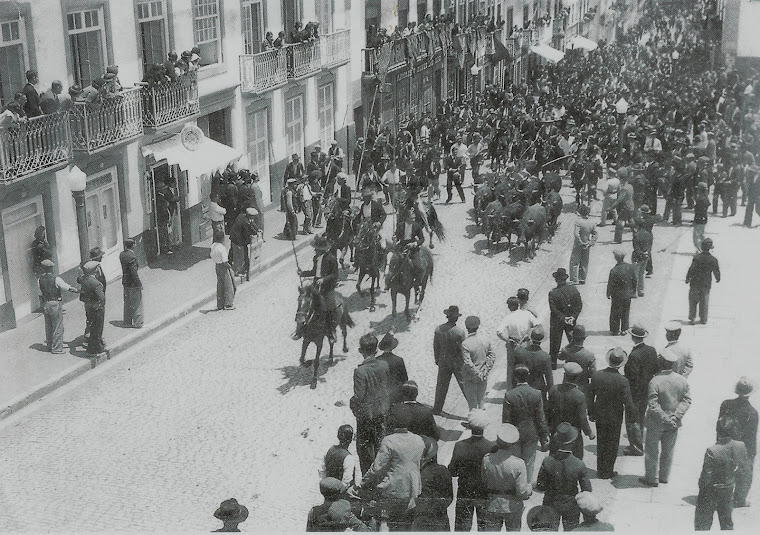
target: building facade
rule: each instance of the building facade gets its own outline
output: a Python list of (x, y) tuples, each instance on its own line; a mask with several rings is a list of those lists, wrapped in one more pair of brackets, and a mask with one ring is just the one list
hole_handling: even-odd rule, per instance
[(723, 63), (729, 69), (736, 69), (746, 75), (750, 75), (760, 69), (760, 34), (757, 30), (757, 24), (760, 19), (760, 2), (753, 0), (715, 0), (708, 2), (707, 14), (708, 22), (716, 32), (722, 31), (722, 38), (721, 49)]
[[(72, 283), (81, 260), (79, 252), (99, 245), (105, 254), (102, 264), (109, 280), (120, 276), (118, 257), (124, 237), (136, 238), (141, 261), (151, 261), (161, 254), (165, 237), (158, 232), (156, 202), (157, 191), (169, 185), (178, 193), (178, 213), (173, 219), (171, 243), (189, 245), (210, 238), (210, 224), (206, 217), (212, 173), (229, 165), (258, 170), (265, 200), (279, 199), (284, 168), (293, 152), (304, 158), (316, 143), (326, 148), (334, 138), (346, 149), (352, 145), (354, 117), (361, 107), (360, 70), (352, 71), (352, 64), (361, 65), (361, 47), (351, 46), (351, 27), (362, 27), (361, 15), (347, 0), (31, 0), (0, 2), (0, 98), (5, 106), (24, 85), (27, 69), (39, 72), (38, 93), (49, 90), (54, 79), (63, 82), (63, 99), (71, 86), (86, 87), (105, 74), (109, 66), (118, 66), (118, 78), (124, 89), (113, 99), (96, 106), (75, 102), (68, 111), (32, 118), (11, 129), (0, 128), (0, 332), (32, 316), (39, 304), (30, 248), (36, 227), (45, 226), (58, 271)], [(167, 53), (189, 51), (199, 48), (198, 68), (160, 86), (142, 83), (154, 65), (167, 62)], [(272, 51), (263, 51), (266, 31), (291, 33), (297, 22), (319, 22), (318, 38)], [(75, 165), (85, 173), (84, 209), (77, 210), (68, 172)]]

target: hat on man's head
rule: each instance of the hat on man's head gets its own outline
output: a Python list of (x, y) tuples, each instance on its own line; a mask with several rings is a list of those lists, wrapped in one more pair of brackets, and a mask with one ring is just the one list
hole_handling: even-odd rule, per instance
[(345, 485), (341, 481), (336, 478), (332, 477), (325, 477), (321, 479), (319, 484), (320, 492), (324, 497), (331, 497), (337, 495), (341, 493), (345, 490)]
[(330, 141), (330, 145), (333, 146), (337, 145), (338, 144), (337, 140), (334, 139)]
[(678, 354), (674, 351), (667, 347), (663, 348), (659, 355), (663, 359), (668, 362), (676, 362), (679, 358)]
[(618, 368), (622, 366), (624, 362), (627, 357), (627, 354), (622, 348), (618, 347), (609, 350), (606, 355), (606, 359), (609, 367)]
[(569, 362), (564, 365), (564, 372), (566, 377), (575, 377), (582, 373), (583, 369), (579, 363), (575, 362)]
[(291, 160), (298, 160), (300, 159), (300, 155), (296, 153), (293, 153), (291, 158), (293, 159)]
[(604, 509), (592, 493), (587, 491), (582, 491), (575, 495), (576, 502), (579, 508), (584, 515), (596, 516)]
[(90, 259), (94, 259), (96, 260), (103, 257), (104, 253), (101, 248), (102, 247), (96, 246), (89, 251), (89, 255)]
[(532, 329), (530, 335), (530, 339), (537, 342), (542, 341), (545, 337), (545, 331), (542, 325), (538, 325)]
[(418, 386), (416, 382), (412, 380), (408, 380), (402, 384), (400, 388), (401, 393), (405, 399), (412, 400), (416, 399), (418, 392)]
[(214, 517), (223, 521), (242, 522), (246, 520), (248, 516), (248, 509), (244, 506), (238, 503), (236, 499), (230, 497), (230, 499), (223, 501), (215, 512)]
[(459, 312), (459, 307), (454, 305), (452, 305), (443, 311), (446, 316), (450, 318), (455, 317), (457, 318), (463, 315)]
[(699, 189), (707, 190), (708, 188), (707, 183), (703, 182), (699, 182), (696, 187)]
[(248, 207), (247, 209), (246, 207), (246, 214), (250, 216), (254, 216), (259, 214), (258, 210), (257, 209), (252, 207)]
[(89, 273), (95, 270), (100, 263), (99, 262), (94, 260), (90, 260), (83, 265), (82, 268), (84, 272)]
[(538, 505), (531, 508), (528, 512), (526, 518), (526, 523), (528, 526), (530, 531), (558, 531), (561, 518), (559, 514), (551, 507), (547, 505)]
[(497, 445), (508, 446), (514, 444), (518, 442), (520, 438), (520, 434), (518, 429), (512, 424), (504, 423), (499, 427), (497, 434)]
[(666, 323), (664, 327), (666, 332), (670, 332), (681, 331), (682, 329), (682, 325), (679, 321), (673, 320), (671, 320)]
[(54, 265), (53, 261), (49, 259), (46, 259), (42, 261), (41, 260), (40, 265), (46, 268), (52, 268), (55, 266)]
[(117, 77), (116, 73), (108, 72), (103, 76), (104, 81), (105, 80), (112, 80), (117, 78)]
[(739, 380), (736, 385), (735, 390), (736, 395), (744, 396), (749, 395), (753, 390), (753, 386), (751, 382), (748, 377), (742, 376)]
[(480, 322), (480, 318), (476, 316), (468, 316), (465, 320), (465, 328), (468, 330), (476, 330), (479, 328)]
[(571, 338), (574, 340), (581, 340), (586, 338), (586, 333), (585, 326), (581, 324), (576, 324), (572, 331)]
[(556, 280), (566, 280), (568, 279), (568, 275), (566, 269), (562, 267), (559, 267), (552, 275), (555, 279)]
[(640, 323), (636, 323), (630, 328), (630, 333), (633, 337), (640, 338), (644, 338), (648, 336), (648, 332)]
[(554, 434), (553, 439), (557, 445), (563, 445), (571, 443), (578, 437), (578, 433), (577, 429), (567, 422), (561, 422), (557, 427)]
[(706, 238), (701, 242), (701, 247), (702, 251), (708, 251), (714, 248), (713, 241), (711, 238)]
[(487, 413), (484, 409), (472, 409), (469, 413), (466, 421), (461, 423), (462, 427), (468, 428), (474, 431), (483, 431), (490, 423)]
[(641, 214), (650, 214), (651, 212), (651, 210), (649, 206), (645, 204), (640, 207)]
[(329, 240), (325, 236), (321, 235), (316, 235), (311, 244), (313, 248), (318, 249), (328, 249), (330, 246)]
[(131, 238), (127, 238), (123, 240), (123, 243), (125, 247), (130, 248), (134, 246), (136, 242), (135, 241), (135, 240)]
[(380, 341), (378, 345), (378, 349), (382, 351), (391, 351), (397, 347), (400, 342), (395, 338), (393, 330), (389, 330), (383, 337)]

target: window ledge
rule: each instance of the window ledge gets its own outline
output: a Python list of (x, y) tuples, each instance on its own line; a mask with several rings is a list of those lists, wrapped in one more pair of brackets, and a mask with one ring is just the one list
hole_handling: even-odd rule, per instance
[(205, 79), (222, 74), (227, 72), (227, 65), (224, 63), (218, 63), (205, 66), (198, 69), (198, 79), (201, 80)]

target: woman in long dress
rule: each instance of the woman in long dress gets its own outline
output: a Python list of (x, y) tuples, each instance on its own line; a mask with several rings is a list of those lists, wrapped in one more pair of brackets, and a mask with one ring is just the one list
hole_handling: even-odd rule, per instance
[(213, 242), (211, 246), (210, 255), (215, 264), (217, 284), (217, 310), (234, 310), (234, 298), (236, 289), (233, 276), (232, 269), (228, 261), (228, 251), (224, 244), (225, 237), (223, 231), (215, 230), (213, 236)]

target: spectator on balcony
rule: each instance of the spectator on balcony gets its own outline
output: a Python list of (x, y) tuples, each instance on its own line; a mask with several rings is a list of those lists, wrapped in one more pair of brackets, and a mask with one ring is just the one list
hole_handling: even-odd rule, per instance
[(264, 41), (262, 42), (261, 49), (263, 51), (267, 51), (275, 49), (273, 33), (270, 31), (266, 32)]
[(0, 131), (17, 130), (24, 119), (22, 116), (23, 111), (20, 105), (15, 100), (10, 102), (2, 113), (0, 113)]
[(100, 104), (106, 96), (108, 90), (106, 88), (106, 81), (102, 78), (98, 78), (92, 81), (91, 85), (85, 88), (82, 95), (86, 104)]
[(61, 110), (62, 103), (60, 95), (61, 95), (63, 88), (62, 82), (58, 80), (54, 80), (50, 86), (52, 87), (43, 93), (40, 99), (40, 106), (43, 114), (47, 115), (56, 113)]
[(73, 108), (74, 102), (80, 102), (83, 100), (82, 97), (83, 91), (80, 86), (75, 84), (69, 87), (67, 94), (60, 97), (60, 104), (59, 111), (64, 112), (68, 111)]
[[(142, 82), (148, 85), (148, 87), (153, 88), (165, 83), (168, 78), (164, 73), (166, 70), (163, 64), (154, 64), (149, 66), (143, 78)], [(174, 78), (176, 81), (176, 74)]]
[(200, 47), (194, 46), (191, 50), (191, 54), (189, 64), (189, 72), (197, 71), (200, 67), (200, 62), (201, 58), (200, 53)]
[(318, 30), (319, 24), (318, 22), (308, 22), (305, 27), (302, 33), (302, 41), (312, 41), (319, 38)]
[(279, 49), (283, 47), (285, 43), (286, 39), (286, 33), (283, 31), (279, 31), (277, 39), (273, 42), (273, 46), (277, 49)]
[[(176, 66), (178, 59), (177, 52), (172, 51), (167, 54), (167, 60), (163, 63), (163, 67), (166, 72), (166, 76), (168, 77), (170, 81), (175, 82), (177, 81), (178, 72), (178, 68)], [(149, 72), (151, 67), (154, 67), (150, 65)]]
[(300, 22), (295, 22), (293, 30), (290, 33), (288, 43), (293, 44), (299, 43), (303, 41), (303, 24)]
[(14, 94), (14, 101), (19, 104), (20, 108), (19, 115), (25, 121), (27, 118), (25, 110), (27, 99), (26, 95), (20, 91)]
[(27, 83), (23, 87), (22, 92), (26, 98), (26, 102), (24, 106), (24, 111), (27, 117), (30, 118), (41, 116), (42, 112), (40, 106), (40, 97), (35, 85), (39, 83), (39, 80), (37, 72), (33, 70), (28, 70), (26, 73)]
[(176, 66), (179, 70), (178, 76), (184, 75), (188, 73), (190, 69), (190, 65), (192, 54), (189, 50), (184, 50), (181, 54), (180, 58), (176, 64)]
[(111, 84), (113, 92), (120, 92), (123, 88), (118, 77), (119, 67), (116, 65), (111, 65), (107, 67), (106, 72), (103, 78), (107, 80), (109, 84)]

